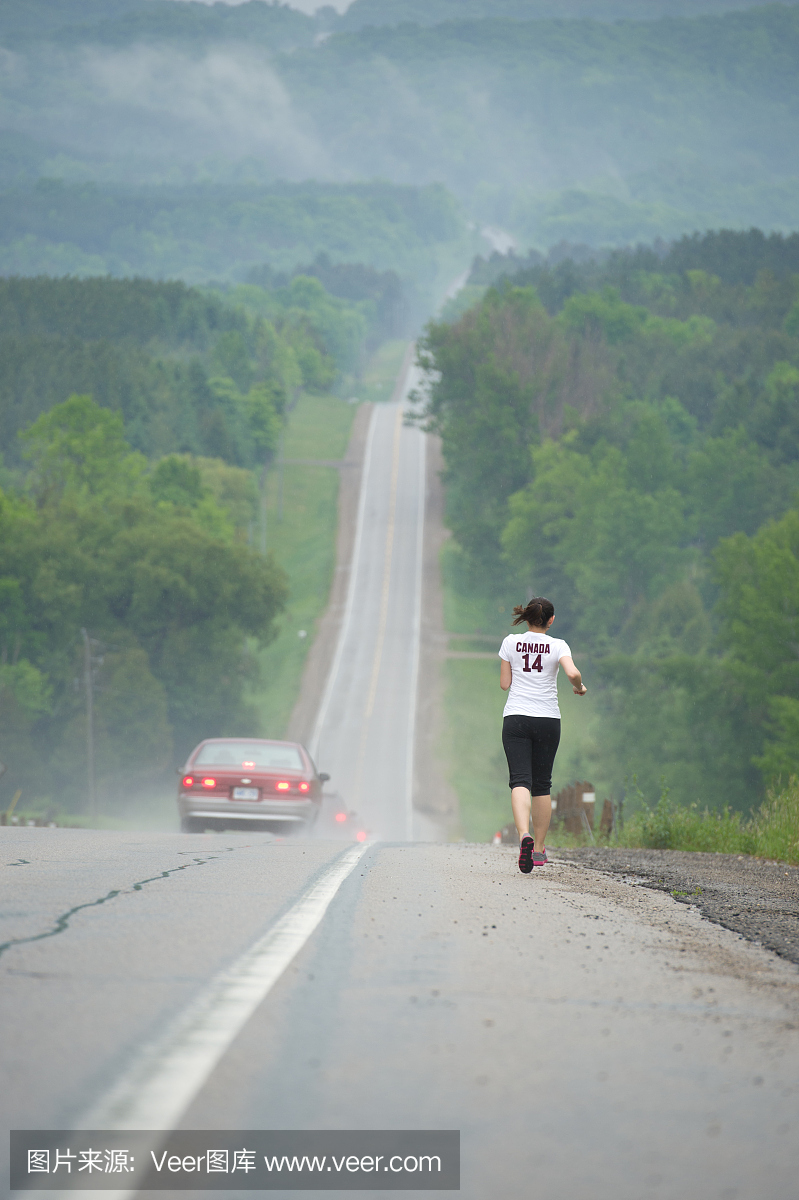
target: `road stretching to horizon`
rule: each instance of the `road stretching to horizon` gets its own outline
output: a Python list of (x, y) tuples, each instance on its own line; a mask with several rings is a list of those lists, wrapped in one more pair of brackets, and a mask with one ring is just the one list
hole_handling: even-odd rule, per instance
[(359, 826), (376, 840), (436, 839), (437, 831), (430, 821), (413, 811), (414, 755), (420, 646), (425, 488), (425, 434), (404, 423), (408, 392), (416, 383), (416, 368), (411, 365), (399, 387), (397, 402), (373, 406), (367, 436), (347, 598), (336, 651), (309, 742), (310, 754), (331, 777), (331, 785), (347, 809), (357, 813)]
[[(424, 435), (402, 424), (402, 404), (376, 406), (368, 436), (350, 590), (313, 740), (320, 766), (371, 833), (362, 846), (316, 838), (282, 839), (247, 832), (195, 834), (18, 828), (0, 829), (0, 1011), (3, 1029), (0, 1104), (5, 1129), (454, 1129), (462, 1131), (461, 1193), (470, 1200), (796, 1200), (799, 1185), (799, 971), (792, 965), (659, 892), (562, 860), (522, 877), (513, 847), (446, 843), (413, 810), (413, 731), (418, 657), (420, 542), (423, 526)], [(232, 1181), (217, 1195), (245, 1196)], [(0, 1189), (6, 1190), (5, 1143)]]

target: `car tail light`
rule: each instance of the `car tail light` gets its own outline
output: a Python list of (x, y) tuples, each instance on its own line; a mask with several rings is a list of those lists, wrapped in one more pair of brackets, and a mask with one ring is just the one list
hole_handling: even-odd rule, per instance
[(183, 778), (182, 782), (182, 786), (189, 788), (193, 786), (194, 782), (194, 778), (190, 775), (188, 775)]
[(308, 792), (310, 785), (306, 782), (301, 782), (299, 785), (300, 792)]
[(347, 820), (347, 814), (344, 812), (339, 812), (335, 814), (335, 818), (336, 822), (342, 823)]
[(217, 781), (213, 778), (207, 777), (202, 779), (202, 786), (206, 788), (212, 788), (216, 787), (216, 783)]
[(242, 767), (247, 768), (255, 768), (255, 761), (242, 761)]
[(356, 835), (356, 840), (361, 843), (365, 841), (367, 836), (366, 831), (359, 831)]
[(281, 791), (286, 791), (290, 790), (290, 783), (286, 781), (281, 781), (276, 783), (276, 790)]

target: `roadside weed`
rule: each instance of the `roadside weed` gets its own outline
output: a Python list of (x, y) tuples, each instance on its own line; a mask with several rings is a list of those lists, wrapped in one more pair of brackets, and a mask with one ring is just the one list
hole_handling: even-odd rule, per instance
[(645, 805), (629, 818), (613, 840), (612, 845), (629, 848), (650, 848), (752, 855), (799, 864), (799, 778), (793, 777), (787, 787), (770, 791), (760, 809), (748, 820), (727, 808), (720, 810), (700, 810), (696, 803), (686, 807), (672, 802), (665, 787), (656, 805)]

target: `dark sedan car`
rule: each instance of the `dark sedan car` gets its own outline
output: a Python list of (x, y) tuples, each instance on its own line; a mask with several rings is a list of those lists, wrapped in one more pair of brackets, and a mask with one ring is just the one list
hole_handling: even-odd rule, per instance
[(329, 777), (318, 773), (306, 749), (300, 743), (258, 739), (234, 738), (215, 738), (202, 741), (190, 755), (182, 772), (178, 795), (178, 806), (182, 830), (193, 833), (209, 828), (231, 828), (251, 822), (261, 823), (263, 827), (290, 833), (313, 826), (320, 810), (323, 784)]

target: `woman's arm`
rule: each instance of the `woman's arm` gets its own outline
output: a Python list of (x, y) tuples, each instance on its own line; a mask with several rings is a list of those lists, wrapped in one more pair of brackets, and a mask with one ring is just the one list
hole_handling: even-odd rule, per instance
[(578, 695), (585, 695), (587, 691), (586, 687), (582, 682), (580, 671), (577, 669), (571, 656), (565, 655), (560, 660), (560, 664), (563, 668), (573, 688), (574, 693)]
[(500, 686), (503, 691), (506, 691), (510, 688), (512, 680), (512, 670), (510, 662), (504, 659), (500, 659)]

